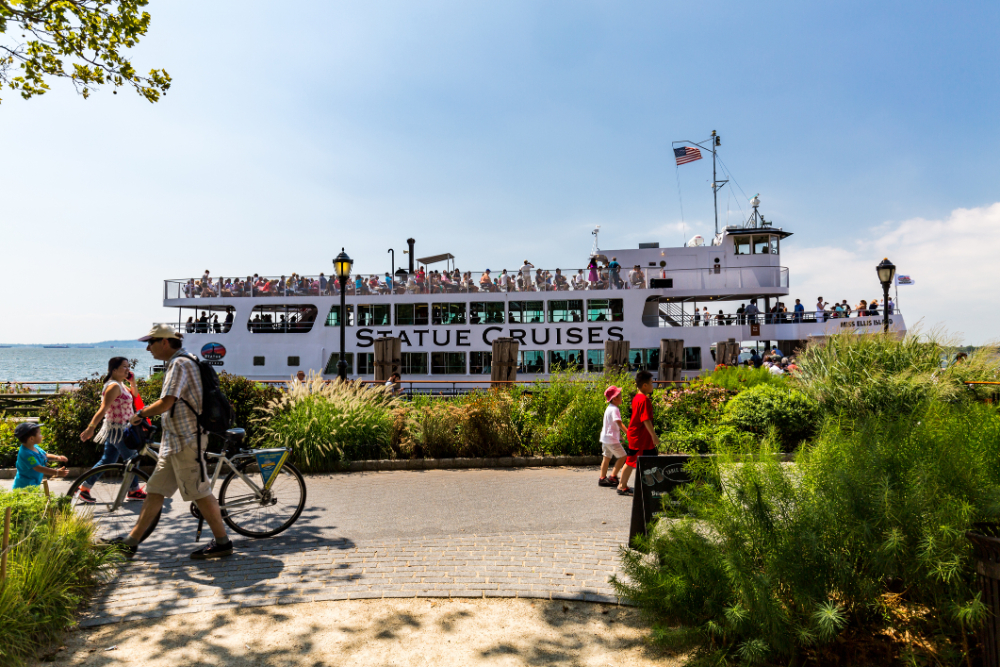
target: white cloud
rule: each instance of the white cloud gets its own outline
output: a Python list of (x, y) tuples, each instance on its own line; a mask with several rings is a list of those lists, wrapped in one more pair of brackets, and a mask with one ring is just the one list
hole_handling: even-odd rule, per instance
[(850, 247), (831, 247), (798, 248), (789, 242), (784, 252), (791, 277), (791, 301), (799, 297), (809, 309), (821, 295), (830, 303), (847, 298), (852, 305), (863, 299), (881, 298), (881, 289), (874, 268), (884, 256), (890, 258), (899, 273), (913, 276), (916, 285), (899, 287), (899, 306), (909, 327), (923, 319), (925, 329), (941, 324), (952, 334), (961, 335), (967, 344), (980, 344), (996, 339), (1000, 330), (1000, 299), (991, 271), (1000, 253), (1000, 202), (987, 207), (954, 210), (945, 220), (914, 219), (881, 225)]

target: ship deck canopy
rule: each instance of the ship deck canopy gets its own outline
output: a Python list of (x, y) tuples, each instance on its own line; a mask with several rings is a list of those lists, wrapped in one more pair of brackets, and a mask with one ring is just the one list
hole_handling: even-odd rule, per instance
[(455, 256), (449, 253), (444, 253), (423, 258), (419, 258), (416, 260), (419, 264), (428, 265), (443, 261), (454, 262)]
[(767, 234), (776, 235), (783, 239), (794, 234), (794, 233), (785, 231), (780, 228), (776, 228), (768, 226), (747, 228), (743, 227), (736, 227), (730, 226), (725, 228), (725, 233), (732, 236), (755, 235)]

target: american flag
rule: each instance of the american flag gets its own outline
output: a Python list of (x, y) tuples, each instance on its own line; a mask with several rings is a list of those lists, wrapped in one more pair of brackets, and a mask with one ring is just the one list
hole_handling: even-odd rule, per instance
[(702, 159), (701, 151), (697, 148), (691, 147), (684, 147), (680, 148), (675, 148), (674, 151), (677, 166), (687, 163)]

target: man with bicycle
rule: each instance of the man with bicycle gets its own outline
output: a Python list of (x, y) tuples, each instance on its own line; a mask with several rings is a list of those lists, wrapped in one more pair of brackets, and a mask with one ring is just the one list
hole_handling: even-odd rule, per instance
[(147, 349), (155, 359), (166, 362), (166, 371), (160, 399), (137, 412), (131, 419), (133, 426), (148, 417), (162, 415), (163, 436), (157, 464), (146, 485), (147, 494), (138, 521), (127, 537), (113, 539), (109, 543), (122, 545), (127, 553), (134, 554), (142, 538), (160, 512), (165, 498), (179, 490), (184, 501), (195, 502), (215, 537), (207, 546), (192, 553), (191, 559), (221, 558), (233, 555), (233, 545), (226, 532), (218, 502), (210, 488), (203, 452), (208, 439), (204, 433), (199, 448), (197, 416), (202, 407), (202, 384), (199, 369), (182, 345), (182, 337), (171, 325), (157, 324), (140, 341), (147, 342)]

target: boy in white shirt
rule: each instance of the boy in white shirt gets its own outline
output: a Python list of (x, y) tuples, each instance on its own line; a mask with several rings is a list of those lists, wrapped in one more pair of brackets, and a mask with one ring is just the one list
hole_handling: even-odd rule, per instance
[[(627, 433), (622, 421), (619, 407), (622, 401), (621, 389), (613, 385), (606, 389), (605, 397), (608, 404), (604, 416), (601, 438), (603, 458), (600, 471), (599, 486), (615, 488), (619, 483), (619, 475), (625, 462), (626, 452), (620, 443), (622, 434)], [(609, 465), (613, 458), (617, 459), (611, 477), (607, 476)]]

